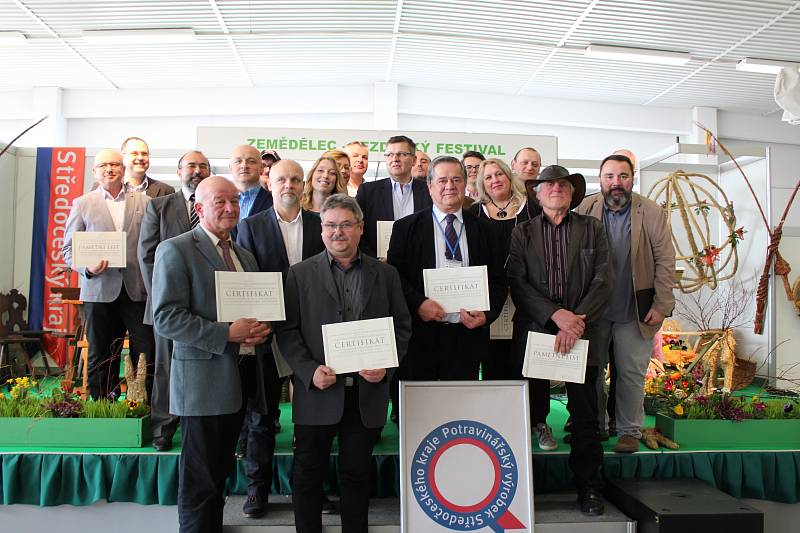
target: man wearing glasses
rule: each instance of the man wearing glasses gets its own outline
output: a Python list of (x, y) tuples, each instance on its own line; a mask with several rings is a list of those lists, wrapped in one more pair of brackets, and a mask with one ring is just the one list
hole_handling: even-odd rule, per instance
[[(464, 167), (458, 159), (450, 156), (439, 156), (429, 166), (428, 185), (433, 205), (395, 223), (389, 247), (387, 262), (398, 269), (409, 310), (412, 315), (412, 335), (407, 358), (400, 365), (400, 379), (413, 381), (434, 380), (478, 380), (479, 357), (488, 352), (489, 326), (497, 317), (505, 302), (507, 291), (503, 266), (505, 255), (502, 249), (503, 240), (485, 218), (479, 218), (462, 208), (467, 178)], [(454, 268), (487, 265), (490, 311), (463, 309), (455, 313), (446, 313), (438, 302), (425, 296), (423, 270), (437, 268)]]
[[(153, 324), (152, 303), (152, 280), (156, 248), (162, 242), (192, 229), (198, 224), (198, 216), (194, 208), (196, 187), (206, 178), (210, 176), (211, 167), (205, 155), (198, 151), (189, 151), (178, 160), (177, 174), (181, 184), (180, 190), (170, 195), (159, 197), (148, 203), (142, 223), (138, 249), (139, 263), (148, 296), (145, 310), (144, 323), (149, 325)], [(178, 424), (178, 417), (169, 414), (169, 384), (172, 343), (169, 339), (155, 334), (155, 361), (153, 395), (151, 399), (151, 422), (154, 448), (159, 451), (169, 451), (172, 447), (172, 440)]]
[(321, 522), (323, 483), (328, 471), (332, 440), (338, 436), (342, 531), (367, 532), (368, 497), (371, 491), (372, 449), (385, 422), (389, 396), (389, 373), (385, 367), (338, 375), (326, 365), (321, 325), (326, 324), (393, 316), (398, 357), (404, 357), (411, 332), (411, 320), (403, 296), (401, 282), (396, 269), (358, 250), (363, 228), (363, 214), (354, 199), (345, 194), (335, 194), (326, 199), (321, 209), (322, 235), (325, 251), (289, 268), (285, 290), (286, 321), (277, 326), (277, 344), (294, 372), (293, 418), (296, 443), (294, 455), (293, 502), (296, 530), (302, 533), (319, 533), (323, 528)]
[[(154, 350), (152, 326), (143, 324), (146, 292), (137, 257), (137, 247), (142, 219), (150, 198), (125, 186), (123, 182), (123, 155), (114, 150), (105, 148), (95, 155), (93, 169), (98, 185), (96, 189), (75, 199), (66, 226), (62, 255), (65, 263), (82, 276), (80, 298), (84, 303), (86, 334), (89, 342), (88, 365), (88, 386), (90, 396), (95, 399), (119, 392), (119, 355), (126, 330), (130, 338), (130, 353), (135, 354), (144, 353), (151, 365)], [(126, 231), (126, 248), (127, 262), (125, 268), (110, 267), (106, 259), (91, 267), (74, 267), (72, 251), (72, 238), (75, 233), (84, 231), (95, 232)], [(149, 397), (152, 391), (152, 372), (148, 369), (147, 390)]]
[(155, 198), (168, 195), (175, 192), (173, 188), (167, 184), (149, 177), (146, 173), (150, 165), (150, 154), (149, 147), (145, 141), (137, 137), (128, 137), (122, 144), (121, 148), (125, 170), (124, 180), (128, 185), (128, 187), (138, 192), (142, 192), (151, 198)]
[(418, 180), (412, 180), (412, 171), (416, 158), (416, 144), (410, 138), (401, 135), (392, 137), (388, 140), (384, 156), (389, 178), (362, 184), (356, 195), (356, 199), (364, 215), (364, 236), (361, 240), (361, 250), (374, 257), (378, 255), (377, 244), (377, 222), (398, 220), (430, 206), (431, 200), (425, 184)]

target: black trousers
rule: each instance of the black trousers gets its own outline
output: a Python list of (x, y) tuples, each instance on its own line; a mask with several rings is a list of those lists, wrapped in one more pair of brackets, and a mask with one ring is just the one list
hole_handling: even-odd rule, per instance
[(259, 489), (265, 497), (270, 493), (273, 480), (273, 464), (276, 441), (276, 433), (275, 422), (280, 416), (281, 380), (277, 374), (270, 351), (262, 362), (264, 367), (271, 366), (272, 368), (265, 371), (266, 396), (268, 413), (264, 414), (259, 412), (250, 405), (247, 410), (239, 438), (245, 437), (247, 441), (247, 451), (244, 461), (245, 472), (248, 479), (248, 492)]
[(181, 533), (220, 533), (222, 529), (225, 480), (234, 472), (235, 462), (234, 454), (237, 437), (244, 413), (244, 402), (242, 408), (235, 413), (215, 416), (181, 416), (180, 421), (182, 432), (182, 449), (179, 468), (178, 508), (179, 529)]
[(154, 334), (155, 344), (155, 359), (151, 408), (151, 426), (153, 438), (163, 437), (171, 440), (175, 434), (180, 418), (169, 413), (169, 387), (172, 343), (170, 339)]
[(295, 425), (296, 448), (294, 453), (293, 502), (296, 532), (301, 533), (318, 533), (322, 531), (321, 515), (323, 499), (323, 484), (328, 470), (331, 446), (334, 437), (338, 437), (339, 450), (338, 461), (342, 533), (368, 533), (368, 503), (372, 485), (372, 449), (382, 428), (367, 428), (362, 424), (358, 403), (358, 391), (356, 386), (345, 388), (345, 403), (343, 416), (340, 422), (334, 425)]
[(568, 399), (567, 408), (572, 420), (572, 435), (570, 444), (571, 448), (568, 463), (573, 473), (579, 495), (589, 489), (601, 490), (603, 485), (601, 474), (603, 458), (603, 449), (597, 434), (597, 423), (598, 413), (596, 383), (598, 376), (598, 366), (587, 366), (584, 384), (566, 382)]
[(489, 341), (488, 357), (481, 362), (482, 371), (481, 375), (483, 380), (509, 380), (518, 379), (519, 374), (515, 372), (515, 366), (512, 362), (512, 346), (513, 344), (511, 339), (497, 339)]
[(522, 364), (514, 365), (514, 371), (515, 379), (525, 379), (529, 385), (529, 410), (531, 417), (531, 422), (532, 430), (538, 423), (545, 423), (550, 411), (550, 381), (545, 379), (529, 378), (522, 376)]
[(409, 347), (407, 356), (401, 361), (399, 372), (399, 379), (413, 381), (440, 380), (446, 381), (461, 380), (477, 380), (479, 376), (479, 363), (480, 347), (475, 346), (474, 337), (466, 327), (460, 324), (438, 324), (434, 326), (427, 326), (429, 334), (415, 338), (413, 334)]
[(140, 353), (144, 353), (148, 361), (146, 385), (148, 397), (152, 399), (154, 350), (153, 326), (143, 324), (145, 302), (133, 302), (123, 287), (115, 301), (106, 303), (96, 302), (84, 302), (84, 309), (87, 339), (89, 344), (88, 359), (88, 386), (90, 396), (95, 399), (105, 397), (110, 393), (117, 390), (119, 383), (120, 354), (126, 332), (129, 336), (129, 347), (135, 367)]

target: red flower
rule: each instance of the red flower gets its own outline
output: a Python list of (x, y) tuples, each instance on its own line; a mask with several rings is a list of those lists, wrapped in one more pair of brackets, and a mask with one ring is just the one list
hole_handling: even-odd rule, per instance
[(713, 245), (710, 245), (704, 249), (700, 256), (702, 263), (707, 266), (712, 266), (714, 262), (718, 260), (719, 258), (720, 249)]

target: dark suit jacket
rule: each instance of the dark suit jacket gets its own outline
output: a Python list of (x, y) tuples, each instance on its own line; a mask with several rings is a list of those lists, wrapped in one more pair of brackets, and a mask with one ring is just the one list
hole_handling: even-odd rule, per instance
[(542, 215), (519, 225), (513, 230), (507, 267), (512, 299), (516, 308), (514, 319), (514, 356), (518, 364), (523, 361), (528, 331), (556, 334), (559, 329), (550, 318), (554, 312), (562, 308), (586, 316), (586, 328), (583, 338), (590, 340), (589, 355), (589, 364), (597, 365), (599, 353), (606, 349), (592, 340), (602, 320), (602, 310), (608, 299), (612, 286), (612, 272), (608, 254), (607, 238), (602, 223), (596, 219), (572, 212), (567, 263), (567, 284), (561, 306), (549, 298), (549, 286), (544, 254)]
[[(394, 224), (388, 254), (387, 262), (398, 269), (409, 310), (412, 314), (413, 336), (412, 343), (424, 342), (435, 333), (435, 328), (446, 327), (436, 322), (422, 322), (416, 311), (426, 298), (424, 291), (423, 268), (436, 268), (433, 213), (430, 207), (401, 219)], [(477, 358), (485, 355), (489, 338), (489, 325), (498, 317), (507, 297), (507, 286), (503, 266), (506, 257), (498, 231), (486, 219), (480, 219), (471, 213), (462, 210), (468, 248), (469, 266), (487, 265), (490, 299), (490, 310), (486, 312), (486, 326), (465, 332), (474, 337), (472, 353), (464, 355)]]
[(138, 247), (138, 258), (144, 283), (148, 294), (144, 318), (144, 324), (152, 324), (152, 279), (156, 248), (161, 242), (190, 230), (190, 222), (183, 194), (180, 190), (172, 194), (160, 197), (149, 202), (142, 222)]
[[(362, 183), (356, 195), (356, 200), (364, 213), (364, 230), (360, 245), (363, 251), (374, 257), (377, 255), (377, 221), (394, 221), (394, 215), (391, 182), (391, 178), (387, 178), (376, 181)], [(420, 180), (412, 180), (413, 208), (415, 212), (432, 206), (427, 184)]]
[[(318, 366), (325, 364), (321, 325), (341, 322), (342, 310), (327, 253), (323, 252), (291, 267), (288, 274), (285, 293), (286, 321), (278, 325), (277, 337), (280, 350), (294, 371), (293, 421), (298, 424), (313, 425), (330, 425), (340, 422), (344, 409), (344, 380), (340, 378), (329, 389), (319, 390), (313, 384), (313, 375)], [(398, 357), (405, 357), (411, 332), (409, 314), (403, 296), (400, 280), (396, 269), (362, 253), (362, 295), (364, 299), (363, 310), (359, 320), (393, 316)], [(362, 422), (366, 427), (377, 428), (385, 424), (389, 395), (389, 378), (377, 383), (370, 383), (357, 375), (359, 404)]]
[[(256, 259), (261, 272), (282, 272), (284, 283), (290, 265), (274, 207), (270, 207), (266, 210), (243, 219), (238, 225), (237, 243), (252, 253)], [(318, 213), (302, 210), (302, 231), (303, 235), (302, 258), (306, 259), (321, 252), (325, 249), (321, 236), (321, 223)]]

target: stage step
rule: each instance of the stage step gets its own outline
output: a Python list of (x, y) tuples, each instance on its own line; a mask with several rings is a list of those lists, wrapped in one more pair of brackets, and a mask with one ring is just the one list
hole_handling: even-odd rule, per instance
[[(631, 533), (636, 531), (636, 524), (606, 500), (606, 513), (599, 517), (588, 517), (581, 514), (576, 507), (574, 493), (536, 495), (534, 500), (536, 533)], [(225, 505), (223, 532), (228, 533), (295, 533), (291, 503), (291, 497), (270, 495), (270, 510), (268, 516), (261, 519), (249, 519), (244, 517), (241, 511), (245, 496), (231, 495)], [(400, 533), (400, 504), (397, 498), (371, 499), (369, 517), (370, 533)], [(339, 515), (323, 515), (323, 528), (325, 533), (337, 533), (341, 531)]]

